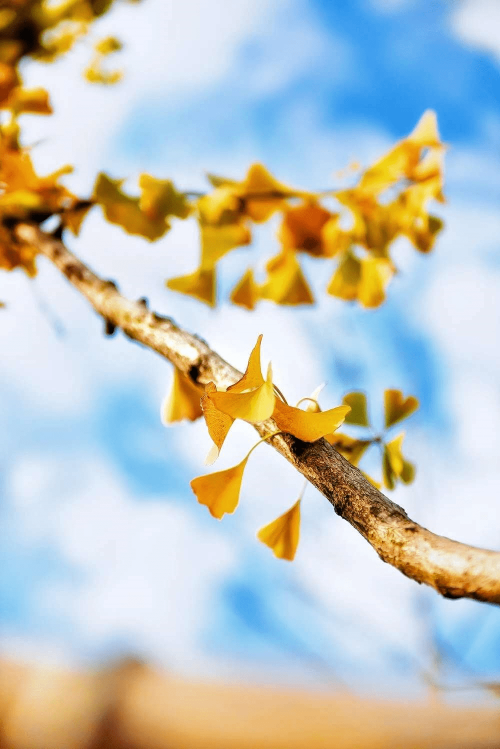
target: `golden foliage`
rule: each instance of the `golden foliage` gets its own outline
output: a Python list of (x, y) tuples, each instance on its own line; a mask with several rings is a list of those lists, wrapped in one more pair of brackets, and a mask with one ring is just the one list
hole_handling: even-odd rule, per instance
[(295, 557), (300, 535), (300, 508), (301, 500), (299, 499), (290, 509), (275, 520), (258, 531), (257, 536), (260, 541), (269, 547), (277, 558), (293, 561)]

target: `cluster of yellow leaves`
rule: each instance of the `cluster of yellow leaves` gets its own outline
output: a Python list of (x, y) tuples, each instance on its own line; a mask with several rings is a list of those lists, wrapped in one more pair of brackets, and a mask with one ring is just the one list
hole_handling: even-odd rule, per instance
[[(213, 445), (206, 462), (213, 463), (217, 458), (234, 420), (239, 419), (254, 424), (272, 418), (278, 430), (275, 434), (286, 432), (306, 442), (313, 442), (324, 436), (333, 436), (333, 432), (342, 424), (352, 407), (347, 403), (324, 412), (317, 408), (304, 409), (288, 405), (272, 380), (272, 370), (270, 364), (265, 379), (262, 374), (260, 352), (262, 336), (260, 336), (250, 355), (245, 373), (240, 380), (225, 390), (218, 390), (213, 382), (208, 383), (202, 396), (200, 409), (200, 390), (184, 375), (175, 370), (172, 388), (162, 407), (162, 418), (165, 424), (185, 419), (194, 420), (203, 413)], [(211, 514), (220, 520), (224, 514), (234, 512), (238, 504), (244, 470), (250, 455), (257, 445), (254, 446), (242, 461), (234, 467), (195, 478), (191, 482), (191, 486), (200, 503), (207, 506)], [(293, 507), (278, 519), (259, 531), (258, 538), (272, 548), (276, 556), (290, 560), (294, 558), (299, 538), (300, 499)]]
[(88, 67), (84, 72), (85, 78), (92, 83), (98, 83), (106, 85), (112, 85), (120, 81), (123, 76), (122, 72), (118, 70), (112, 71), (107, 71), (103, 66), (104, 60), (110, 55), (121, 50), (122, 46), (121, 42), (114, 37), (109, 36), (101, 40), (94, 45), (94, 50), (95, 54)]
[(142, 174), (139, 179), (140, 197), (129, 196), (122, 190), (123, 180), (115, 180), (102, 173), (97, 177), (92, 198), (93, 202), (101, 205), (105, 217), (109, 222), (117, 224), (131, 234), (142, 236), (150, 241), (155, 241), (164, 235), (170, 228), (168, 217), (185, 218), (189, 215), (191, 208), (184, 194), (178, 192), (171, 181), (157, 179), (147, 174)]
[(63, 225), (77, 235), (83, 219), (92, 204), (88, 201), (82, 201), (60, 183), (60, 178), (71, 171), (71, 167), (64, 167), (46, 177), (41, 177), (35, 172), (29, 152), (10, 139), (4, 132), (0, 131), (0, 268), (8, 271), (20, 266), (31, 276), (35, 275), (35, 248), (19, 243), (14, 242), (8, 228), (10, 222), (27, 218), (42, 220), (54, 214), (58, 215)]
[[(282, 217), (278, 231), (279, 252), (267, 262), (264, 279), (258, 282), (253, 268), (247, 268), (229, 296), (233, 303), (251, 310), (262, 298), (286, 305), (313, 304), (314, 297), (299, 260), (301, 254), (332, 260), (335, 270), (327, 288), (329, 294), (348, 301), (356, 301), (366, 308), (378, 307), (384, 300), (388, 284), (397, 271), (389, 247), (400, 236), (407, 237), (420, 252), (429, 252), (442, 225), (440, 219), (427, 213), (427, 205), (432, 199), (442, 202), (444, 145), (440, 141), (435, 114), (427, 111), (413, 131), (359, 177), (357, 185), (347, 190), (316, 193), (297, 190), (278, 181), (260, 164), (252, 165), (242, 182), (209, 175), (213, 191), (199, 198), (195, 207), (200, 229), (201, 253), (198, 268), (190, 274), (167, 281), (167, 287), (194, 297), (212, 306), (216, 304), (216, 265), (229, 251), (251, 243), (251, 225), (264, 222), (277, 213)], [(351, 228), (345, 229), (346, 216), (350, 217)], [(337, 203), (335, 211), (325, 204)]]
[[(50, 63), (70, 50), (78, 39), (87, 34), (93, 22), (108, 11), (114, 0), (61, 0), (57, 2), (50, 0), (3, 0), (0, 9), (0, 108), (11, 112), (11, 129), (20, 114), (52, 114), (48, 93), (43, 89), (24, 89), (19, 69), (21, 61), (28, 57)], [(102, 58), (122, 48), (119, 42), (111, 36), (95, 44), (95, 56), (86, 72), (87, 79), (98, 83), (114, 83), (121, 76), (117, 73), (106, 73), (101, 66)]]
[[(4, 0), (0, 5), (0, 110), (6, 111), (9, 116), (0, 127), (0, 268), (7, 270), (22, 267), (30, 276), (35, 274), (35, 248), (13, 242), (9, 229), (12, 221), (25, 219), (40, 222), (55, 214), (61, 217), (61, 226), (77, 234), (83, 219), (91, 206), (93, 201), (79, 199), (60, 184), (60, 178), (72, 169), (66, 166), (43, 178), (36, 174), (29, 151), (20, 146), (19, 116), (27, 114), (50, 115), (52, 111), (48, 92), (42, 88), (24, 89), (19, 69), (21, 63), (28, 57), (47, 62), (51, 62), (68, 51), (80, 37), (87, 34), (94, 20), (106, 13), (114, 0)], [(87, 71), (87, 78), (109, 83), (116, 79), (116, 74), (105, 73), (100, 67), (101, 59), (119, 49), (121, 44), (111, 36), (95, 45), (95, 60)]]
[[(385, 412), (384, 429), (384, 434), (380, 436), (353, 437), (346, 434), (337, 432), (333, 435), (329, 435), (325, 438), (353, 465), (358, 466), (361, 459), (371, 445), (378, 445), (381, 450), (383, 483), (387, 489), (394, 489), (398, 481), (407, 484), (413, 481), (415, 474), (415, 466), (404, 458), (402, 451), (402, 446), (404, 438), (404, 432), (389, 440), (385, 436), (385, 432), (418, 410), (419, 402), (414, 396), (403, 397), (401, 390), (389, 389), (384, 392), (384, 408)], [(352, 407), (345, 419), (345, 423), (359, 427), (370, 428), (370, 421), (368, 416), (367, 401), (365, 394), (361, 392), (352, 392), (343, 397), (343, 403)], [(381, 485), (368, 476), (367, 477), (378, 489)]]

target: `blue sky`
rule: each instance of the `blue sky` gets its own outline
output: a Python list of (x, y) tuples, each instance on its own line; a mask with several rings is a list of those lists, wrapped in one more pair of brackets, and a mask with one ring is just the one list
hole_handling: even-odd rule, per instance
[[(395, 492), (395, 500), (431, 529), (478, 545), (497, 547), (500, 533), (498, 450), (500, 356), (495, 346), (499, 321), (500, 41), (491, 30), (499, 7), (486, 0), (429, 3), (422, 0), (357, 0), (349, 3), (296, 0), (219, 2), (146, 0), (142, 6), (122, 7), (102, 22), (100, 32), (116, 31), (124, 40), (125, 83), (102, 92), (79, 81), (89, 50), (81, 46), (61, 65), (26, 70), (27, 81), (52, 89), (56, 115), (27, 123), (26, 136), (41, 171), (68, 162), (77, 166), (68, 184), (85, 193), (101, 167), (118, 177), (148, 171), (191, 189), (202, 187), (204, 170), (240, 177), (252, 161), (262, 160), (284, 181), (315, 188), (336, 184), (336, 172), (355, 158), (366, 164), (413, 127), (425, 108), (435, 108), (444, 140), (448, 142), (447, 205), (439, 209), (448, 225), (432, 256), (423, 257), (404, 245), (395, 252), (402, 273), (391, 286), (386, 306), (370, 313), (322, 295), (330, 270), (311, 261), (305, 267), (320, 300), (316, 308), (293, 311), (265, 305), (252, 315), (223, 304), (213, 313), (164, 289), (164, 278), (194, 269), (197, 247), (195, 227), (182, 224), (152, 247), (91, 216), (74, 248), (100, 272), (118, 279), (126, 294), (149, 297), (154, 306), (203, 336), (226, 358), (242, 368), (258, 333), (264, 332), (264, 358), (272, 358), (278, 383), (298, 398), (326, 380), (325, 403), (335, 404), (346, 390), (361, 388), (368, 392), (374, 417), (380, 419), (383, 388), (395, 386), (420, 397), (422, 408), (408, 425), (407, 453), (420, 467), (415, 485)], [(101, 324), (52, 269), (41, 262), (35, 289), (18, 273), (2, 279), (1, 295), (10, 305), (0, 321), (2, 406), (0, 412), (0, 645), (4, 653), (89, 663), (132, 654), (185, 673), (215, 677), (280, 680), (415, 692), (423, 688), (418, 670), (432, 661), (431, 638), (458, 652), (473, 676), (497, 679), (500, 673), (499, 613), (489, 606), (440, 600), (381, 563), (362, 539), (310, 488), (306, 496), (300, 552), (293, 566), (278, 562), (254, 538), (255, 530), (288, 507), (302, 488), (299, 477), (263, 446), (251, 460), (239, 511), (219, 524), (195, 503), (187, 482), (200, 472), (209, 441), (201, 424), (164, 429), (158, 409), (171, 375), (167, 364), (121, 338), (103, 339)], [(222, 265), (222, 289), (231, 287), (253, 253), (263, 260), (277, 246), (271, 229), (257, 232), (255, 248), (238, 251)], [(253, 441), (242, 426), (225, 449), (224, 466), (234, 463)], [(468, 676), (463, 669), (450, 669), (450, 680)]]

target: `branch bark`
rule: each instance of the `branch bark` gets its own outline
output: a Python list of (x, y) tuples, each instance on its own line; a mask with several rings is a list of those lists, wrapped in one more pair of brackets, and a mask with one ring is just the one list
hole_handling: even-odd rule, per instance
[[(382, 560), (392, 565), (413, 580), (429, 585), (445, 597), (452, 598), (465, 597), (500, 605), (500, 553), (469, 546), (432, 533), (409, 518), (405, 511), (372, 486), (357, 469), (346, 460), (324, 439), (311, 443), (305, 443), (287, 434), (273, 436), (268, 442), (329, 500), (337, 514), (351, 524), (371, 545)], [(101, 279), (65, 247), (62, 242), (41, 230), (36, 224), (19, 223), (12, 230), (14, 239), (35, 247), (53, 263), (79, 292), (84, 295), (98, 314), (103, 317), (110, 329), (119, 328), (130, 338), (157, 352), (202, 387), (212, 380), (219, 387), (227, 387), (241, 377), (241, 373), (225, 361), (200, 338), (182, 329), (172, 320), (149, 310), (144, 299), (134, 303), (121, 295), (113, 282)], [(255, 427), (262, 437), (276, 431), (276, 425), (270, 420)]]

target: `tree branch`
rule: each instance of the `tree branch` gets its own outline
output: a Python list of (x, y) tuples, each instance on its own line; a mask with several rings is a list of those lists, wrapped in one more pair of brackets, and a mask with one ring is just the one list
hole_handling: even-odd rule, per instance
[[(360, 471), (346, 460), (324, 439), (311, 443), (305, 443), (284, 433), (268, 440), (280, 453), (330, 501), (336, 513), (350, 523), (371, 545), (382, 560), (390, 564), (415, 581), (429, 585), (445, 597), (452, 598), (466, 597), (500, 605), (500, 553), (469, 546), (432, 533), (411, 520), (403, 509), (383, 495), (366, 480)], [(146, 301), (132, 302), (121, 295), (113, 282), (103, 280), (96, 275), (55, 237), (42, 231), (36, 224), (19, 223), (12, 230), (14, 239), (33, 246), (53, 262), (75, 288), (86, 297), (97, 313), (105, 319), (108, 329), (119, 328), (130, 338), (159, 353), (195, 382), (203, 386), (212, 380), (219, 387), (227, 387), (241, 377), (241, 373), (226, 362), (200, 338), (185, 331), (171, 320), (148, 310)], [(276, 425), (270, 420), (255, 427), (262, 437), (276, 431)]]

